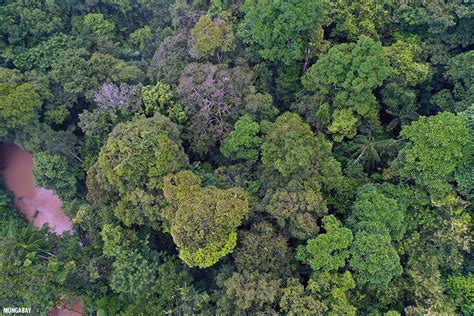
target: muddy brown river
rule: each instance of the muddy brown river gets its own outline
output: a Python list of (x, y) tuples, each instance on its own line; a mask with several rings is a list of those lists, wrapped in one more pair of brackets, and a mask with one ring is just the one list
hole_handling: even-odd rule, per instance
[[(27, 151), (14, 144), (0, 144), (0, 170), (4, 179), (6, 188), (14, 193), (14, 204), (17, 210), (29, 221), (36, 227), (42, 227), (45, 223), (49, 225), (51, 231), (59, 235), (68, 232), (72, 232), (72, 222), (61, 210), (62, 203), (52, 190), (36, 187), (32, 172), (33, 168), (33, 162), (32, 155)], [(47, 315), (54, 316), (75, 316), (82, 315), (84, 310), (83, 305), (80, 299), (76, 299), (72, 305), (50, 311)]]

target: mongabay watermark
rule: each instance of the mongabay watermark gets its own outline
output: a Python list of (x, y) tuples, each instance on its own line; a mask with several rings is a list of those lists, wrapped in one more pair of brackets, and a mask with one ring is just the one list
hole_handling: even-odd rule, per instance
[(30, 314), (31, 312), (31, 307), (3, 307), (3, 314)]

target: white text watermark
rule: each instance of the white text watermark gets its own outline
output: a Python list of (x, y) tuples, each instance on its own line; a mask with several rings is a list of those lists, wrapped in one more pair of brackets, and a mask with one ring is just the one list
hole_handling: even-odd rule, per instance
[(3, 307), (3, 313), (6, 314), (30, 314), (31, 312), (31, 307)]

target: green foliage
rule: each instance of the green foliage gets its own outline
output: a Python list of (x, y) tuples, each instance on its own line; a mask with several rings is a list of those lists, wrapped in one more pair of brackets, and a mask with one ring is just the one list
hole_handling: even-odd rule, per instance
[(171, 225), (171, 234), (180, 252), (180, 257), (188, 266), (204, 268), (214, 265), (219, 259), (232, 251), (236, 245), (237, 235), (235, 229), (241, 224), (243, 217), (249, 212), (247, 195), (242, 189), (238, 188), (223, 190), (215, 188), (202, 188), (200, 179), (190, 171), (183, 171), (174, 175), (165, 178), (164, 193), (166, 200), (170, 204), (166, 217)]
[(166, 257), (162, 254), (148, 248), (148, 242), (145, 240), (140, 240), (136, 232), (111, 224), (104, 225), (101, 233), (104, 244), (103, 250), (105, 255), (114, 259), (112, 266), (113, 270), (111, 275), (110, 286), (115, 292), (126, 294), (127, 297), (134, 297), (133, 303), (127, 300), (128, 308), (136, 304), (145, 304), (149, 300), (153, 300), (154, 305), (153, 310), (159, 311), (163, 311), (173, 307), (174, 298), (178, 293), (180, 287), (190, 281), (190, 276), (182, 268), (177, 261), (170, 257)]
[(77, 180), (78, 172), (68, 161), (66, 157), (55, 154), (51, 154), (47, 152), (37, 152), (34, 156), (34, 162), (33, 175), (37, 186), (49, 189), (53, 189), (55, 193), (59, 196), (62, 201), (71, 201), (76, 197), (77, 191)]
[(258, 311), (272, 310), (269, 308), (273, 302), (277, 299), (278, 292), (280, 288), (280, 280), (270, 278), (266, 275), (261, 275), (254, 273), (234, 273), (222, 284), (226, 291), (219, 297), (217, 312), (220, 314), (229, 314), (237, 311), (243, 313), (252, 313)]
[(78, 243), (78, 239), (68, 235), (61, 237), (48, 234), (46, 227), (38, 229), (29, 224), (20, 216), (4, 193), (0, 191), (1, 228), (0, 233), (0, 293), (3, 304), (24, 306), (22, 305), (32, 306), (32, 310), (37, 312), (51, 309), (59, 298), (66, 300), (71, 299), (75, 292), (81, 285), (80, 283), (72, 284), (78, 275), (79, 264), (81, 250)]
[(322, 193), (322, 183), (333, 181), (340, 173), (340, 165), (332, 156), (331, 150), (332, 146), (322, 135), (314, 136), (308, 124), (304, 123), (300, 117), (296, 114), (288, 112), (278, 117), (275, 123), (263, 122), (262, 127), (264, 134), (262, 149), (262, 160), (264, 171), (262, 179), (265, 189), (262, 205), (267, 213), (271, 214), (276, 219), (278, 226), (291, 236), (300, 239), (307, 239), (315, 236), (319, 229), (316, 218), (322, 216), (328, 211)]
[(444, 77), (453, 83), (453, 96), (460, 101), (456, 105), (456, 112), (460, 109), (464, 110), (468, 106), (472, 105), (472, 101), (474, 98), (474, 85), (469, 78), (473, 78), (474, 72), (471, 66), (474, 62), (474, 50), (456, 55), (448, 61), (447, 70)]
[(401, 131), (401, 136), (406, 140), (406, 144), (399, 154), (398, 159), (394, 161), (394, 165), (401, 176), (413, 179), (420, 185), (426, 188), (429, 192), (435, 196), (440, 197), (449, 192), (450, 188), (448, 179), (455, 169), (461, 165), (466, 157), (466, 153), (472, 140), (468, 129), (463, 123), (461, 117), (445, 112), (434, 116), (430, 117), (422, 117), (417, 121), (406, 127)]
[(84, 160), (86, 169), (95, 163), (101, 147), (106, 140), (108, 135), (117, 124), (122, 121), (122, 116), (117, 114), (112, 110), (107, 111), (97, 111), (93, 112), (85, 111), (78, 116), (80, 120), (78, 124), (81, 129), (85, 134), (85, 138), (84, 151), (85, 155)]
[(142, 118), (126, 123), (119, 124), (110, 135), (100, 154), (97, 166), (98, 172), (103, 172), (103, 176), (110, 185), (119, 192), (125, 193), (138, 187), (144, 187), (150, 190), (163, 188), (162, 177), (169, 173), (175, 172), (187, 165), (187, 159), (179, 143), (179, 133), (175, 125), (163, 116), (155, 116), (151, 118)]
[(450, 275), (447, 280), (447, 286), (446, 284), (448, 294), (454, 297), (458, 304), (461, 305), (461, 310), (464, 314), (468, 314), (474, 312), (474, 277), (471, 272), (467, 275)]
[(449, 89), (444, 89), (434, 95), (433, 99), (434, 103), (444, 111), (455, 112), (459, 112), (464, 110), (471, 106), (474, 99), (474, 85), (471, 79), (474, 75), (471, 65), (474, 63), (474, 51), (473, 50), (459, 54), (451, 58), (448, 62), (446, 71), (444, 74), (444, 78), (450, 82), (453, 88)]
[(170, 173), (176, 172), (186, 167), (188, 163), (188, 159), (181, 146), (177, 126), (165, 117), (158, 115), (151, 118), (140, 118), (133, 121), (117, 125), (110, 135), (106, 143), (102, 148), (97, 162), (89, 171), (88, 177), (89, 193), (105, 191), (111, 200), (119, 199), (115, 214), (127, 225), (148, 223), (143, 216), (147, 216), (150, 225), (156, 225), (161, 218), (160, 213), (162, 202), (163, 177)]
[(51, 70), (49, 73), (49, 77), (54, 81), (61, 85), (66, 92), (74, 94), (84, 94), (89, 93), (96, 88), (98, 84), (95, 78), (90, 78), (91, 71), (89, 68), (85, 57), (86, 53), (81, 49), (78, 50), (70, 48), (61, 52), (57, 58), (51, 66)]
[(464, 111), (458, 114), (461, 116), (461, 117), (466, 126), (469, 128), (471, 136), (474, 137), (474, 105), (471, 105)]
[(174, 312), (178, 315), (182, 315), (197, 314), (202, 313), (207, 310), (208, 304), (211, 300), (210, 296), (206, 292), (200, 293), (193, 287), (186, 284), (179, 289), (179, 295), (174, 299), (176, 300)]
[(259, 124), (252, 120), (250, 116), (244, 115), (236, 122), (234, 130), (228, 135), (220, 149), (221, 153), (227, 158), (233, 160), (238, 160), (240, 159), (251, 162), (256, 162), (259, 157), (259, 150), (262, 142), (258, 134), (260, 132), (260, 128)]
[(472, 203), (474, 200), (474, 158), (472, 158), (466, 162), (465, 166), (463, 166), (457, 170), (454, 176), (457, 184), (457, 189), (459, 193)]
[(11, 130), (22, 126), (37, 118), (37, 112), (42, 104), (42, 100), (40, 96), (36, 91), (35, 87), (30, 83), (26, 82), (22, 83), (19, 75), (10, 69), (0, 68), (0, 137), (3, 137)]
[[(23, 192), (7, 193), (0, 182), (0, 301), (2, 306), (32, 306), (32, 314), (47, 314), (54, 308), (69, 306), (80, 296), (85, 313), (103, 315), (437, 315), (474, 314), (472, 287), (472, 204), (474, 200), (473, 5), (464, 0), (397, 1), (349, 0), (105, 0), (101, 1), (5, 0), (0, 6), (0, 102), (0, 143), (15, 143), (32, 153), (36, 186), (54, 190), (61, 199), (64, 213), (75, 223), (73, 233), (59, 236), (27, 224), (18, 208), (35, 203)], [(11, 152), (0, 144), (0, 168), (7, 185), (22, 183), (24, 174), (7, 168), (28, 162), (10, 157)]]
[(279, 111), (273, 104), (272, 96), (266, 92), (265, 94), (259, 93), (254, 94), (249, 94), (245, 99), (245, 114), (252, 116), (253, 119), (257, 121), (261, 121), (265, 119), (268, 120), (273, 120), (277, 116)]
[(316, 92), (328, 100), (332, 118), (330, 118), (331, 123), (328, 127), (329, 133), (334, 134), (334, 140), (341, 141), (344, 137), (353, 138), (356, 133), (356, 123), (362, 118), (374, 121), (377, 117), (379, 108), (373, 90), (382, 85), (383, 81), (393, 72), (388, 59), (384, 54), (382, 44), (362, 35), (356, 43), (336, 45), (318, 59), (317, 63), (310, 67), (302, 78), (303, 85), (307, 90)]
[(153, 115), (157, 113), (168, 116), (173, 122), (180, 123), (184, 123), (189, 118), (184, 108), (180, 103), (176, 101), (176, 97), (174, 92), (168, 84), (160, 82), (157, 82), (157, 84), (153, 86), (144, 86), (142, 89), (142, 95), (143, 101), (145, 108), (145, 113), (148, 115)]
[(375, 3), (369, 0), (357, 0), (353, 1), (347, 0), (338, 0), (334, 1), (330, 1), (330, 15), (334, 28), (331, 33), (332, 36), (338, 38), (345, 38), (351, 41), (355, 41), (361, 35), (365, 35), (377, 39), (386, 33), (391, 31), (390, 24), (395, 22), (392, 16), (395, 6), (397, 2), (391, 0)]
[(316, 24), (324, 21), (324, 12), (326, 3), (324, 1), (308, 0), (274, 1), (264, 1), (246, 0), (241, 8), (245, 16), (239, 28), (239, 35), (245, 43), (254, 45), (258, 48), (258, 52), (262, 58), (273, 61), (281, 61), (287, 65), (303, 59), (305, 46)]
[(135, 65), (131, 64), (127, 64), (123, 61), (111, 55), (98, 52), (95, 52), (87, 62), (93, 78), (99, 83), (109, 82), (137, 84), (143, 80), (143, 72)]
[(358, 120), (351, 109), (337, 109), (333, 111), (332, 118), (333, 116), (332, 122), (328, 127), (328, 132), (334, 135), (334, 141), (342, 141), (343, 137), (346, 137), (350, 139), (354, 137), (357, 133), (357, 124)]
[(17, 2), (4, 3), (0, 12), (0, 21), (3, 26), (1, 32), (11, 46), (35, 45), (40, 41), (54, 34), (65, 27), (65, 18), (66, 10), (54, 1), (37, 2), (35, 1)]
[(348, 92), (359, 93), (365, 90), (371, 90), (381, 85), (383, 81), (391, 72), (388, 59), (384, 56), (381, 44), (365, 36), (361, 36), (356, 43), (338, 45), (332, 48), (325, 54), (321, 58), (317, 63), (310, 68), (303, 78), (302, 81), (306, 89), (313, 91), (319, 91), (324, 94), (332, 94), (334, 87), (342, 88)]
[(103, 14), (95, 13), (90, 13), (85, 15), (83, 20), (84, 26), (94, 34), (99, 37), (105, 37), (105, 38), (113, 36), (115, 27), (114, 23), (106, 20)]
[(40, 43), (36, 46), (25, 50), (20, 50), (14, 54), (6, 56), (12, 61), (16, 68), (23, 70), (30, 70), (36, 68), (38, 68), (44, 71), (49, 70), (56, 60), (62, 51), (72, 48), (76, 45), (75, 39), (71, 36), (61, 33), (52, 37), (47, 40)]
[(316, 220), (320, 216), (324, 215), (327, 210), (325, 202), (321, 193), (321, 187), (314, 176), (306, 180), (302, 180), (295, 176), (295, 179), (291, 179), (286, 185), (268, 190), (263, 200), (265, 204), (265, 211), (272, 215), (276, 220), (278, 225), (282, 228), (291, 236), (300, 239), (306, 239), (315, 236), (319, 230)]
[(349, 256), (349, 248), (351, 244), (353, 236), (350, 230), (342, 226), (341, 222), (332, 215), (326, 215), (323, 219), (323, 227), (326, 232), (317, 236), (316, 238), (308, 240), (307, 245), (298, 247), (297, 252), (297, 259), (309, 264), (313, 270), (331, 271), (336, 270), (345, 266), (346, 260)]
[(128, 249), (132, 249), (138, 245), (138, 237), (136, 233), (132, 230), (128, 230), (118, 225), (106, 224), (102, 227), (101, 236), (104, 243), (103, 248), (103, 252), (105, 256), (112, 257), (119, 257), (127, 252)]
[(301, 88), (300, 77), (301, 73), (300, 72), (299, 65), (295, 63), (290, 65), (285, 65), (279, 68), (277, 73), (276, 84), (276, 92), (277, 98), (282, 100), (284, 104), (289, 104), (293, 100), (295, 95)]
[(372, 129), (368, 129), (367, 134), (358, 134), (349, 144), (348, 150), (352, 153), (351, 158), (355, 158), (353, 164), (360, 162), (365, 168), (365, 170), (370, 171), (383, 164), (387, 158), (391, 158), (396, 152), (397, 146), (397, 141), (391, 138), (387, 139), (381, 138), (385, 135), (381, 133), (380, 125)]
[(257, 273), (263, 275), (271, 275), (275, 278), (288, 275), (290, 267), (290, 253), (287, 240), (283, 235), (277, 233), (271, 224), (264, 222), (253, 226), (250, 231), (242, 232), (239, 239), (239, 245), (235, 250), (233, 255), (237, 269), (241, 272), (248, 274)]
[(152, 39), (153, 35), (151, 28), (148, 25), (144, 27), (137, 29), (131, 34), (130, 35), (130, 40), (133, 44), (136, 47), (142, 50), (145, 48), (146, 43), (150, 41)]
[(137, 249), (135, 249), (127, 253), (127, 258), (119, 257), (114, 261), (113, 268), (114, 269), (110, 285), (113, 290), (117, 292), (120, 292), (135, 296), (148, 295), (152, 293), (154, 285), (157, 282), (156, 277), (156, 271), (159, 266), (158, 258), (152, 257), (151, 260), (147, 260)]
[(427, 313), (452, 314), (456, 313), (454, 305), (444, 293), (441, 278), (440, 265), (440, 261), (436, 254), (437, 252), (433, 246), (426, 242), (422, 242), (415, 245), (410, 251), (413, 251), (405, 269), (408, 279), (415, 285), (409, 286), (408, 297), (413, 303), (406, 307), (407, 312), (411, 314)]
[(298, 115), (293, 113), (287, 112), (276, 119), (275, 123), (271, 123), (264, 127), (264, 135), (262, 147), (262, 161), (265, 168), (271, 171), (275, 170), (284, 176), (288, 176), (311, 165), (317, 157), (317, 139), (313, 134), (308, 124), (304, 123)]
[(208, 15), (202, 15), (199, 20), (191, 31), (195, 44), (195, 49), (198, 56), (205, 58), (213, 55), (217, 51), (222, 52), (220, 53), (231, 51), (234, 47), (234, 35), (232, 29), (232, 25), (224, 19), (217, 18), (213, 21)]
[(391, 238), (386, 228), (380, 226), (376, 227), (369, 227), (374, 225), (360, 229), (355, 235), (355, 239), (351, 251), (352, 257), (350, 263), (351, 267), (355, 270), (357, 284), (372, 289), (386, 289), (393, 278), (401, 275), (403, 270), (400, 264), (400, 259), (395, 249), (391, 244)]
[(142, 97), (144, 101), (145, 108), (149, 115), (155, 113), (153, 112), (158, 112), (159, 108), (164, 107), (166, 103), (170, 102), (174, 96), (170, 86), (159, 82), (154, 86), (147, 86), (143, 87), (142, 92)]
[(394, 76), (412, 86), (419, 84), (429, 79), (432, 72), (429, 64), (420, 61), (423, 51), (418, 39), (415, 36), (410, 38), (400, 38), (392, 45), (385, 48), (385, 54), (389, 57), (391, 64), (394, 69)]
[(402, 268), (400, 264), (400, 259), (395, 248), (391, 244), (392, 240), (401, 240), (404, 235), (406, 228), (405, 220), (407, 205), (405, 198), (410, 197), (409, 192), (405, 187), (397, 187), (388, 183), (381, 184), (383, 185), (367, 184), (359, 189), (353, 212), (348, 220), (349, 224), (355, 228), (355, 239), (351, 251), (352, 256), (350, 264), (356, 273), (356, 281), (359, 286), (377, 290), (386, 290), (393, 278), (402, 274)]
[(387, 183), (382, 185), (367, 184), (359, 189), (357, 199), (354, 205), (351, 222), (358, 221), (358, 225), (364, 225), (365, 222), (387, 228), (393, 240), (401, 240), (404, 234), (406, 227), (405, 219), (406, 205), (402, 202), (400, 202), (396, 199), (402, 196), (402, 189)]
[(297, 279), (288, 278), (287, 285), (282, 292), (283, 294), (280, 303), (282, 310), (290, 315), (307, 315), (315, 313), (319, 314), (336, 315), (356, 315), (356, 308), (350, 304), (349, 297), (349, 291), (355, 287), (355, 283), (350, 272), (347, 271), (342, 274), (325, 272), (314, 273), (305, 288)]
[(400, 124), (402, 126), (410, 122), (419, 116), (416, 111), (419, 109), (419, 105), (415, 103), (417, 98), (415, 91), (404, 84), (396, 82), (388, 82), (382, 90), (383, 103), (386, 105), (386, 112), (395, 117), (389, 124), (387, 127), (388, 130), (392, 130)]
[(471, 28), (471, 19), (472, 9), (469, 4), (463, 1), (431, 1), (424, 3), (414, 3), (410, 5), (401, 6), (398, 15), (401, 22), (402, 30), (414, 34), (419, 35), (423, 42), (425, 54), (429, 56), (433, 65), (445, 64), (450, 57), (460, 49), (467, 47), (468, 43), (472, 43), (472, 37), (468, 30)]

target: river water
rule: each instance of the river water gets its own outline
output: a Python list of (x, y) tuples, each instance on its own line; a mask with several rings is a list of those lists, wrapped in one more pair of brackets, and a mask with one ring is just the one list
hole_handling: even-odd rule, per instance
[[(59, 235), (64, 233), (72, 231), (72, 222), (61, 210), (62, 203), (52, 190), (48, 190), (44, 188), (36, 188), (32, 172), (33, 168), (33, 162), (32, 155), (27, 151), (14, 144), (0, 144), (0, 160), (1, 172), (5, 182), (7, 189), (14, 193), (14, 204), (17, 210), (29, 221), (36, 227), (40, 227), (47, 223), (51, 231)], [(76, 299), (75, 302), (66, 309), (60, 308), (50, 311), (47, 315), (54, 316), (77, 316), (83, 314), (83, 305), (80, 299)]]

